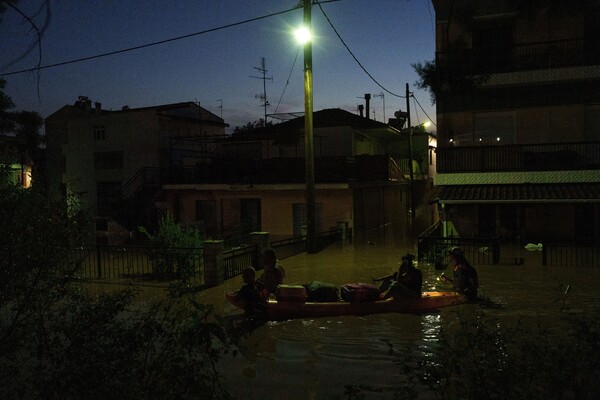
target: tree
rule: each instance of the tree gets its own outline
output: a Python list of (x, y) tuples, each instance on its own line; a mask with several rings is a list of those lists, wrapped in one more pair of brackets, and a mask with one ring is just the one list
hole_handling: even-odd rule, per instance
[(267, 126), (271, 126), (274, 124), (271, 122), (267, 122), (265, 125), (264, 120), (262, 118), (257, 121), (249, 122), (246, 124), (242, 126), (236, 126), (234, 129), (233, 134), (236, 135), (242, 135), (247, 133), (251, 133), (256, 131), (263, 127)]
[(13, 135), (23, 143), (16, 150), (22, 152), (26, 152), (31, 155), (41, 142), (41, 138), (39, 131), (43, 123), (43, 119), (40, 114), (34, 111), (21, 111), (17, 112), (11, 111), (15, 106), (10, 97), (4, 93), (4, 89), (6, 82), (0, 77), (0, 134), (5, 135)]

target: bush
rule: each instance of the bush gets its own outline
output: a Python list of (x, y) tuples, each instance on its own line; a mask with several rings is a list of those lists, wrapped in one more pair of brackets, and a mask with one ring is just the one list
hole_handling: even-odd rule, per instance
[(150, 241), (151, 248), (147, 253), (153, 265), (154, 273), (159, 276), (171, 278), (176, 278), (184, 281), (188, 281), (196, 275), (202, 264), (202, 253), (201, 251), (204, 241), (199, 232), (196, 228), (186, 231), (175, 221), (173, 217), (167, 214), (160, 219), (159, 228), (156, 234), (151, 234), (143, 227), (138, 227), (139, 231), (146, 235)]
[(593, 317), (598, 312), (577, 314), (565, 309), (563, 317), (564, 326), (547, 326), (542, 322), (522, 319), (514, 327), (508, 327), (503, 323), (480, 312), (474, 320), (461, 322), (458, 328), (442, 330), (441, 339), (426, 357), (402, 356), (396, 360), (399, 367), (398, 386), (391, 388), (382, 388), (366, 386), (347, 386), (344, 398), (353, 399), (365, 398), (367, 393), (390, 393), (394, 399), (426, 397), (445, 400), (464, 399), (562, 399), (593, 400), (600, 392), (600, 360), (596, 356), (600, 350), (600, 321)]
[(0, 399), (42, 398), (47, 399), (145, 399), (149, 398), (172, 399), (230, 398), (214, 365), (225, 354), (235, 349), (232, 337), (210, 307), (196, 302), (184, 287), (173, 286), (168, 300), (161, 304), (144, 305), (144, 310), (134, 306), (135, 289), (128, 289), (95, 297), (87, 294), (75, 281), (78, 265), (69, 261), (70, 249), (85, 245), (90, 221), (83, 211), (67, 207), (66, 202), (50, 203), (40, 191), (12, 187), (0, 188), (0, 223), (3, 228), (0, 245)]

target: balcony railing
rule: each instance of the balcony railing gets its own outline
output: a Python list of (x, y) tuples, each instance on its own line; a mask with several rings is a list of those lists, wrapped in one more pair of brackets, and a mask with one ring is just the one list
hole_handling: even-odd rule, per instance
[[(303, 158), (271, 158), (273, 159), (249, 160), (230, 160), (222, 159), (195, 166), (177, 167), (170, 167), (161, 171), (161, 183), (166, 184), (247, 184), (306, 183), (305, 162)], [(385, 181), (401, 179), (397, 166), (385, 155), (378, 155), (374, 156), (338, 157), (315, 158), (315, 183), (332, 183)]]
[(600, 142), (587, 142), (585, 143), (573, 143), (513, 145), (493, 146), (469, 146), (443, 147), (437, 149), (437, 173), (488, 172), (517, 171), (543, 171), (600, 169)]
[(554, 68), (573, 66), (596, 65), (600, 63), (600, 46), (593, 40), (576, 39), (522, 44), (517, 44), (507, 48), (494, 46), (484, 49), (469, 49), (447, 52), (436, 52), (436, 64), (440, 67), (445, 67), (458, 74), (470, 75)]

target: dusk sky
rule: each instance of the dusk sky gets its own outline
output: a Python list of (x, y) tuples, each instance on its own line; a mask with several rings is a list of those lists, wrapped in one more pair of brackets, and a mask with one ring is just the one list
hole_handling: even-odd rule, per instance
[[(74, 103), (78, 96), (86, 96), (106, 109), (118, 110), (125, 105), (134, 108), (189, 101), (193, 101), (224, 119), (232, 128), (263, 117), (264, 111), (257, 95), (263, 94), (263, 81), (256, 78), (263, 56), (267, 71), (266, 92), (269, 103), (268, 113), (303, 112), (303, 54), (290, 31), (302, 23), (302, 8), (286, 12), (299, 4), (298, 0), (230, 0), (126, 1), (118, 0), (86, 1), (50, 0), (50, 18), (42, 39), (41, 66), (84, 58), (210, 30), (214, 31), (114, 55), (43, 69), (39, 73), (39, 96), (37, 71), (2, 76), (7, 81), (5, 92), (12, 98), (17, 110), (34, 110), (46, 117), (65, 105)], [(313, 45), (314, 109), (339, 108), (355, 113), (365, 93), (371, 93), (371, 117), (383, 122), (383, 100), (387, 120), (399, 109), (406, 110), (405, 90), (406, 82), (417, 99), (410, 104), (413, 125), (435, 118), (435, 108), (431, 104), (429, 93), (414, 87), (418, 77), (411, 64), (434, 59), (435, 52), (434, 33), (436, 19), (430, 0), (341, 0), (321, 4), (322, 8), (345, 43), (364, 68), (383, 88), (373, 81), (354, 59), (331, 27), (318, 5), (312, 6), (313, 28), (316, 38)], [(39, 55), (37, 47), (22, 59), (16, 61), (33, 43), (35, 36), (31, 26), (15, 11), (8, 7), (0, 24), (0, 75), (36, 67)], [(30, 0), (18, 2), (18, 7), (42, 28), (47, 15), (43, 0)], [(285, 13), (218, 30), (214, 29), (281, 12)]]

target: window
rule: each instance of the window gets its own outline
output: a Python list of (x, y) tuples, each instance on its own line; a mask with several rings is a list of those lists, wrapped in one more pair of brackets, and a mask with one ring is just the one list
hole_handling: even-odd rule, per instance
[(100, 153), (94, 153), (94, 167), (96, 170), (113, 169), (121, 169), (123, 166), (123, 152), (102, 152)]
[(489, 112), (485, 113), (474, 113), (474, 137), (473, 139), (475, 144), (483, 144), (488, 145), (495, 144), (502, 145), (515, 143), (515, 119), (514, 112)]
[(106, 138), (105, 130), (104, 126), (98, 126), (94, 127), (94, 138), (96, 141), (103, 140)]

